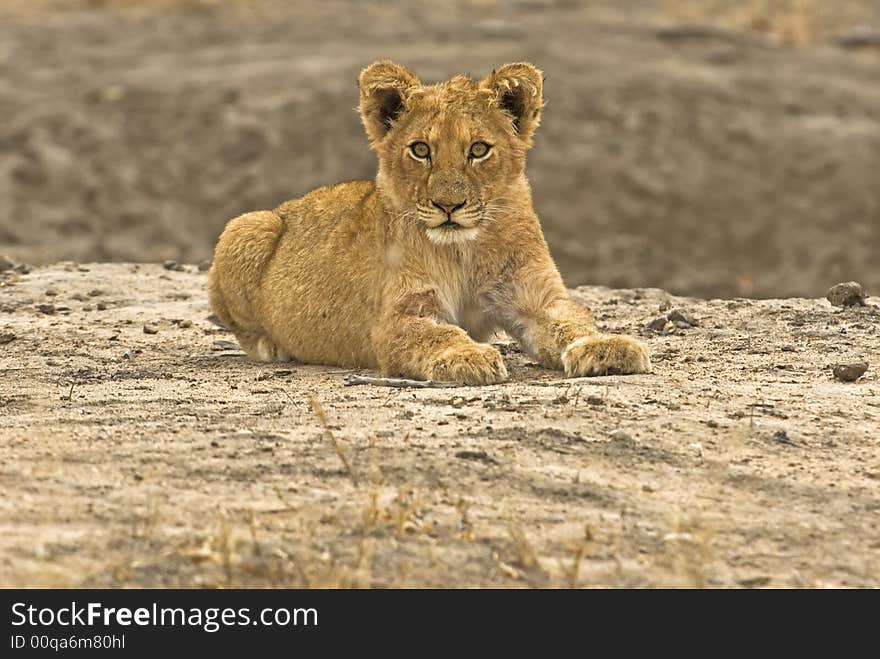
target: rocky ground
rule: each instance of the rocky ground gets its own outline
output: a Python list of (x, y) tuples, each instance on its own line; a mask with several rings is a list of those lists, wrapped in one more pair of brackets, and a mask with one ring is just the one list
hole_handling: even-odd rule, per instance
[[(512, 376), (505, 385), (476, 388), (408, 389), (344, 385), (345, 370), (318, 366), (250, 364), (227, 332), (210, 322), (203, 274), (193, 266), (67, 263), (23, 272), (7, 271), (0, 280), (0, 581), (3, 586), (150, 586), (609, 587), (678, 586), (741, 587), (880, 586), (880, 308), (876, 296), (860, 307), (834, 308), (825, 299), (703, 300), (674, 297), (656, 289), (579, 288), (574, 295), (593, 308), (603, 329), (638, 334), (650, 344), (656, 369), (652, 375), (567, 380), (530, 362), (514, 345), (499, 339)], [(869, 371), (854, 383), (833, 379), (833, 364), (867, 359)]]

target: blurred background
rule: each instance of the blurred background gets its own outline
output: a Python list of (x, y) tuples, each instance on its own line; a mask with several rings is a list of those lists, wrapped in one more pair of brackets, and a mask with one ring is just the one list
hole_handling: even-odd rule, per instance
[(412, 68), (427, 83), (464, 71), (481, 77), (503, 62), (528, 59), (544, 71), (546, 108), (528, 167), (538, 211), (554, 255), (569, 285), (654, 286), (697, 296), (819, 297), (835, 282), (856, 278), (873, 294), (880, 292), (880, 0), (596, 0), (434, 0), (430, 2), (227, 0), (0, 0), (0, 255), (34, 264), (58, 261), (200, 261), (208, 258), (225, 221), (241, 212), (273, 206), (321, 185), (374, 176), (375, 163), (355, 111), (357, 72), (375, 58), (390, 57)]

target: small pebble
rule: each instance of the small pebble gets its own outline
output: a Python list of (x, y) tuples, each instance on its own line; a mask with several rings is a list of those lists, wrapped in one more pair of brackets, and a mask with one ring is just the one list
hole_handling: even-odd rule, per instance
[(663, 315), (652, 320), (647, 324), (647, 328), (657, 332), (662, 332), (667, 322), (667, 318)]
[(868, 370), (868, 363), (863, 361), (833, 365), (832, 370), (833, 375), (837, 380), (845, 382), (851, 382), (855, 381), (863, 375)]
[(178, 325), (178, 327), (183, 328), (190, 328), (192, 325), (192, 321), (187, 319), (188, 320), (182, 320)]
[(46, 289), (45, 294), (46, 296), (53, 297), (58, 295), (58, 290), (54, 288), (50, 288)]
[(39, 312), (47, 315), (51, 315), (55, 314), (56, 310), (54, 305), (50, 304), (40, 304), (36, 307)]
[(150, 325), (144, 324), (143, 329), (144, 334), (157, 334), (159, 330), (155, 327)]
[(172, 260), (168, 260), (163, 263), (163, 267), (167, 270), (174, 271), (184, 271), (184, 266)]
[(796, 445), (795, 441), (792, 441), (785, 430), (778, 430), (773, 434), (773, 439), (778, 442), (789, 445)]
[(211, 268), (212, 262), (211, 260), (203, 260), (205, 261), (201, 261), (198, 265), (198, 270), (201, 272), (205, 272), (209, 270)]
[(613, 440), (621, 442), (627, 442), (632, 441), (631, 435), (623, 430), (619, 429), (612, 432), (610, 436)]
[(865, 306), (866, 295), (861, 285), (857, 282), (852, 281), (838, 284), (830, 288), (826, 295), (826, 299), (834, 306), (840, 307), (859, 306)]
[(685, 327), (683, 328), (698, 326), (699, 324), (697, 320), (688, 312), (680, 308), (676, 308), (669, 311), (667, 315), (667, 319), (672, 322), (678, 327)]
[(97, 303), (96, 308), (98, 310), (105, 310), (108, 308), (106, 303), (102, 302), (98, 302), (100, 303)]
[(0, 344), (4, 344), (9, 343), (16, 339), (16, 335), (11, 332), (0, 332)]

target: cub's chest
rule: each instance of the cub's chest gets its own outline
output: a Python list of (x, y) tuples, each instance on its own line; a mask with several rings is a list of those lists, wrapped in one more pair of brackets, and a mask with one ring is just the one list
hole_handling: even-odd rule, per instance
[(490, 314), (489, 301), (486, 292), (486, 287), (476, 283), (457, 282), (458, 286), (439, 286), (440, 297), (451, 316), (450, 321), (462, 328), (473, 338), (478, 341), (485, 341), (495, 329), (496, 325)]

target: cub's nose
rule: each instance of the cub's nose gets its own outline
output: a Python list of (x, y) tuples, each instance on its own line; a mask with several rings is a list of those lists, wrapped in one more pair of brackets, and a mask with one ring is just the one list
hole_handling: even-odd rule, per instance
[(447, 216), (451, 216), (451, 214), (466, 204), (466, 200), (459, 203), (443, 201), (436, 201), (432, 200), (432, 204), (436, 207), (444, 212)]

